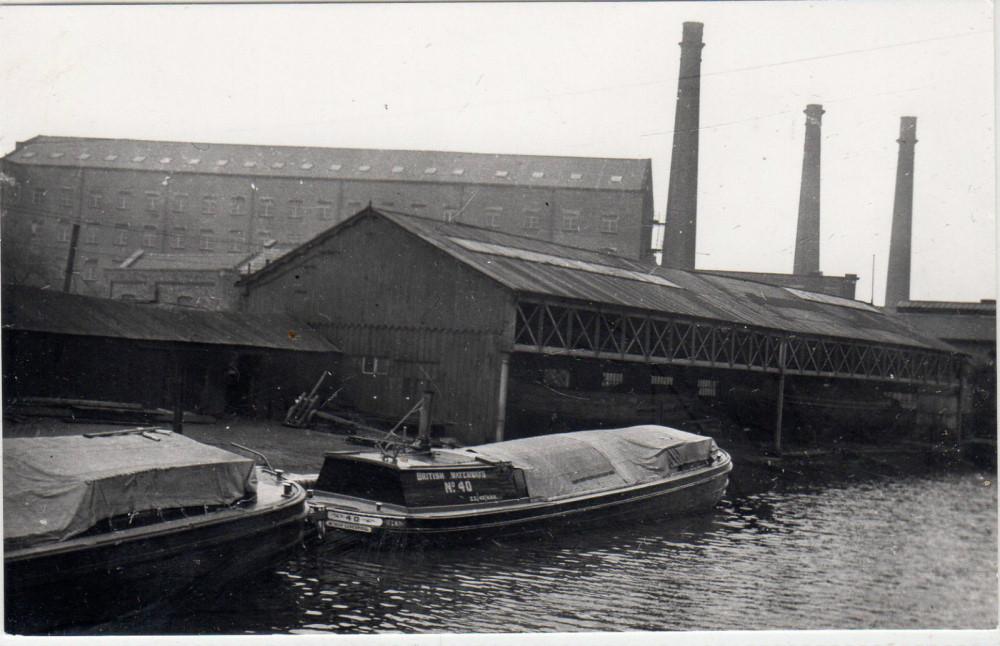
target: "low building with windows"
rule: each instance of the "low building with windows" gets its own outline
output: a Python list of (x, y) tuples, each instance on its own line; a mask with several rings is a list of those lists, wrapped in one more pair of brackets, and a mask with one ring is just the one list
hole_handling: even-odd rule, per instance
[(120, 266), (137, 251), (183, 256), (254, 253), (270, 241), (287, 246), (298, 245), (370, 205), (447, 221), (454, 221), (565, 244), (612, 252), (652, 262), (653, 210), (650, 160), (481, 154), (434, 151), (403, 151), (212, 144), (40, 136), (21, 143), (3, 159), (2, 229), (4, 274), (9, 281), (99, 296), (109, 296), (109, 270)]
[[(245, 311), (256, 314), (287, 314), (305, 322), (345, 352), (340, 377), (346, 397), (363, 410), (397, 418), (410, 410), (425, 388), (435, 393), (432, 417), (447, 434), (469, 444), (588, 426), (614, 426), (657, 421), (695, 430), (706, 417), (727, 417), (779, 442), (804, 443), (833, 435), (892, 441), (915, 432), (947, 435), (955, 431), (961, 357), (950, 345), (921, 335), (881, 309), (846, 298), (699, 272), (651, 266), (637, 260), (511, 233), (369, 208), (319, 235), (241, 280)], [(776, 429), (776, 401), (786, 424)]]

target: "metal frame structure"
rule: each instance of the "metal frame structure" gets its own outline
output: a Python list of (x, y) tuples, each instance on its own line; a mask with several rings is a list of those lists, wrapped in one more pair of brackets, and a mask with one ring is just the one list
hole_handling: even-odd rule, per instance
[(961, 359), (945, 352), (754, 328), (749, 326), (648, 313), (629, 313), (619, 310), (572, 305), (532, 299), (519, 299), (517, 304), (513, 351), (659, 364), (743, 370), (778, 374), (870, 380), (919, 385), (958, 386)]

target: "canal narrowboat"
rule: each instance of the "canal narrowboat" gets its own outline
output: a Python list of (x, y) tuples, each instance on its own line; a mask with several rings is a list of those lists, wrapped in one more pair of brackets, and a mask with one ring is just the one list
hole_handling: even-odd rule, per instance
[(177, 596), (197, 582), (221, 585), (273, 563), (275, 558), (301, 542), (306, 513), (304, 488), (271, 469), (256, 466), (254, 460), (161, 429), (139, 429), (74, 436), (5, 439), (3, 444), (5, 605), (6, 631), (21, 633), (43, 633), (110, 620)]
[(456, 449), (392, 452), (327, 452), (310, 501), (311, 515), (326, 532), (348, 533), (380, 543), (393, 545), (414, 540), (501, 538), (517, 534), (650, 519), (711, 509), (724, 493), (732, 466), (730, 456), (710, 438), (662, 426), (645, 425), (619, 429), (593, 430), (553, 434)]

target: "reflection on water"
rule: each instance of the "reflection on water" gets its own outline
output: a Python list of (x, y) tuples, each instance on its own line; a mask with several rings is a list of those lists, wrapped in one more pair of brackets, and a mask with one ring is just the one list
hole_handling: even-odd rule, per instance
[(168, 611), (96, 628), (94, 632), (298, 633), (445, 632), (844, 628), (993, 628), (997, 614), (996, 487), (984, 475), (971, 472), (888, 479), (783, 491), (724, 501), (714, 513), (665, 522), (508, 543), (489, 542), (456, 548), (379, 553), (359, 548), (342, 554), (313, 549), (300, 551), (280, 567), (222, 598), (200, 599)]

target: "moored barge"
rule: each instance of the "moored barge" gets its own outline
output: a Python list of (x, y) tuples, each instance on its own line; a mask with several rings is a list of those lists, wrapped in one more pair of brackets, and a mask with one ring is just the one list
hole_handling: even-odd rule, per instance
[(592, 430), (539, 436), (459, 449), (435, 449), (388, 454), (381, 452), (329, 452), (313, 487), (312, 514), (326, 531), (346, 532), (384, 544), (424, 540), (502, 538), (528, 532), (551, 531), (621, 522), (647, 520), (711, 509), (724, 494), (732, 466), (729, 455), (710, 438), (662, 426), (646, 425), (620, 429)]
[(7, 632), (39, 634), (102, 622), (172, 598), (196, 584), (219, 586), (270, 564), (285, 551), (301, 543), (306, 512), (304, 489), (273, 470), (256, 467), (253, 460), (163, 430), (140, 429), (129, 432), (38, 438), (16, 438), (4, 440), (4, 510), (5, 619)]

